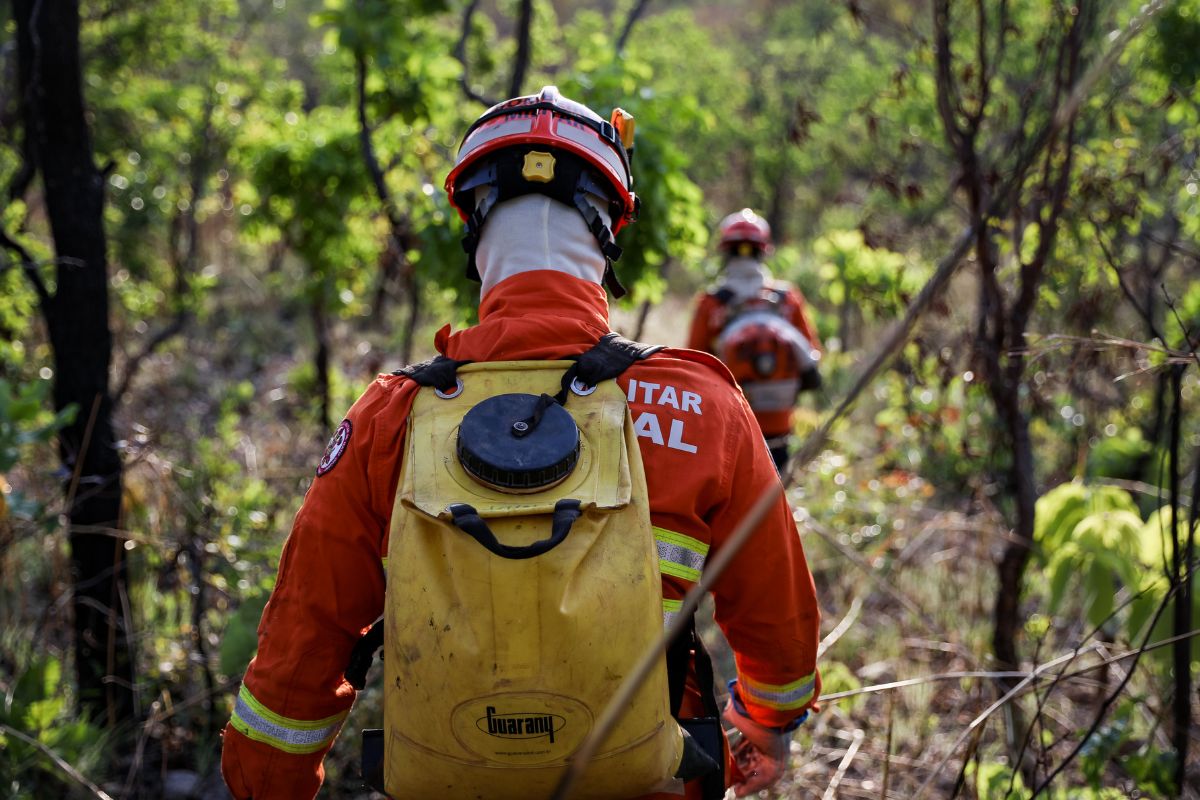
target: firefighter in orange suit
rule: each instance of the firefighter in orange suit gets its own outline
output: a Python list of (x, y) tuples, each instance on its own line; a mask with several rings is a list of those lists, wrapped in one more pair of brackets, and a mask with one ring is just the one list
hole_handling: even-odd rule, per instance
[[(235, 798), (261, 800), (312, 798), (323, 781), (323, 762), (356, 697), (344, 674), (352, 648), (383, 609), (387, 539), (410, 411), (418, 386), (403, 375), (383, 375), (371, 384), (339, 425), (320, 462), (281, 556), (276, 586), (261, 619), (257, 657), (249, 665), (225, 736), (221, 770)], [(618, 287), (610, 263), (619, 253), (611, 237), (637, 213), (626, 151), (611, 124), (547, 86), (539, 95), (511, 100), (484, 115), (469, 130), (446, 188), (467, 223), (468, 272), (482, 280), (479, 325), (454, 333), (447, 325), (434, 336), (437, 352), (459, 360), (560, 359), (584, 352), (610, 331), (605, 286)], [(699, 579), (707, 555), (717, 551), (765, 488), (778, 480), (749, 409), (724, 366), (708, 354), (667, 348), (629, 368), (618, 381), (627, 396), (645, 467), (653, 526), (671, 534), (669, 547), (659, 543), (664, 618), (669, 621), (685, 593)], [(716, 618), (736, 655), (737, 677), (723, 718), (743, 734), (733, 782), (739, 796), (773, 784), (785, 768), (791, 730), (808, 714), (821, 690), (816, 665), (818, 611), (813, 583), (789, 507), (782, 495), (714, 588)], [(535, 189), (516, 195), (490, 163), (510, 150), (532, 146), (583, 164), (571, 193), (554, 198)], [(700, 797), (696, 786), (679, 783), (660, 797)], [(684, 711), (700, 702), (694, 679), (683, 701)]]
[(715, 288), (700, 295), (690, 329), (688, 347), (717, 355), (729, 367), (745, 392), (777, 466), (781, 468), (787, 459), (796, 397), (801, 390), (819, 386), (820, 340), (808, 314), (804, 296), (793, 284), (773, 279), (764, 261), (773, 249), (769, 223), (749, 208), (727, 215), (718, 226), (718, 249), (724, 261), (720, 279)]

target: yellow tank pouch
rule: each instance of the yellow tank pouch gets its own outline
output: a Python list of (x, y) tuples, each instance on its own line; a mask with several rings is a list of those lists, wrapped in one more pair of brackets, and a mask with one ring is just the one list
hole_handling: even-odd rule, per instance
[[(484, 399), (508, 393), (553, 394), (570, 362), (531, 361), (472, 364), (458, 368), (462, 391), (451, 397), (423, 387), (414, 403), (390, 534), (384, 638), (385, 690), (384, 789), (393, 798), (548, 798), (571, 757), (642, 652), (662, 635), (661, 586), (642, 461), (623, 392), (611, 379), (584, 395), (570, 394), (565, 406), (580, 430), (578, 462), (567, 478), (547, 489), (518, 495), (487, 488), (464, 471), (456, 455), (457, 430), (465, 414)], [(665, 661), (647, 682), (587, 772), (577, 797), (632, 798), (653, 791), (674, 773), (682, 758), (682, 734), (670, 714)], [(454, 524), (448, 506), (468, 503), (502, 544), (518, 549), (546, 539), (561, 526), (554, 511), (561, 500), (579, 500), (579, 514), (560, 543), (535, 557), (509, 558), (496, 555)]]

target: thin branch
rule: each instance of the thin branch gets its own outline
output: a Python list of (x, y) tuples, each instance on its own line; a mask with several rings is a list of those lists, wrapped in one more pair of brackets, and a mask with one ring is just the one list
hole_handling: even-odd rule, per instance
[[(1042, 671), (1057, 665), (1070, 658), (1072, 654), (1066, 654), (1053, 661), (1039, 666), (1032, 671), (1009, 671), (1001, 670), (991, 671), (981, 670), (938, 673), (863, 687), (856, 689), (822, 695), (820, 701), (823, 705), (855, 697), (944, 681), (970, 679), (983, 679), (1022, 678), (1031, 680), (1039, 677)], [(1090, 652), (1095, 646), (1085, 651)]]
[(410, 312), (402, 347), (404, 359), (408, 360), (419, 309), (419, 288), (416, 274), (407, 256), (408, 251), (417, 246), (410, 218), (400, 212), (387, 185), (386, 176), (375, 151), (367, 106), (367, 88), (368, 66), (365, 53), (360, 49), (355, 52), (357, 108), (360, 148), (377, 197), (389, 222), (388, 246), (381, 257), (382, 268), (373, 306), (372, 318), (382, 320), (382, 310), (389, 286), (398, 272), (404, 275), (410, 306)]
[(460, 37), (452, 53), (462, 66), (462, 70), (459, 81), (460, 88), (468, 98), (486, 106), (496, 105), (496, 101), (474, 91), (470, 84), (469, 67), (467, 49), (467, 42), (471, 32), (473, 17), (480, 3), (480, 0), (471, 0), (464, 11), (461, 29)]
[(1165, 248), (1170, 251), (1183, 256), (1200, 263), (1200, 250), (1191, 249), (1177, 241), (1167, 241), (1151, 234), (1146, 236), (1151, 241)]
[(844, 545), (829, 531), (810, 518), (806, 517), (798, 522), (816, 533), (843, 556), (866, 574), (876, 586), (897, 602), (917, 618), (928, 631), (944, 636), (945, 632), (938, 627), (915, 602), (894, 586), (887, 579), (887, 573), (891, 570), (876, 570), (860, 555), (852, 549)]
[(171, 339), (183, 332), (187, 325), (188, 319), (186, 312), (179, 310), (171, 321), (146, 342), (138, 353), (127, 360), (123, 375), (112, 397), (112, 404), (116, 406), (120, 405), (126, 394), (135, 376), (146, 360), (164, 344)]
[(820, 641), (817, 650), (817, 659), (820, 660), (823, 656), (852, 626), (857, 620), (863, 607), (865, 595), (861, 594), (855, 597), (846, 613), (833, 630)]
[(531, 59), (531, 29), (533, 13), (533, 0), (521, 0), (520, 10), (517, 29), (517, 49), (514, 60), (509, 90), (509, 97), (517, 97), (521, 95), (526, 72)]
[(357, 108), (360, 146), (365, 164), (374, 189), (392, 229), (392, 233), (402, 254), (413, 246), (409, 220), (399, 212), (386, 181), (386, 175), (380, 164), (373, 143), (371, 126), (367, 109), (367, 87), (368, 67), (365, 53), (361, 49), (355, 52)]
[[(1036, 689), (1035, 681), (1040, 679), (1044, 671), (1063, 664), (1063, 670), (1056, 675), (1050, 691), (1063, 679), (1066, 669), (1081, 655), (1099, 649), (1100, 645), (1094, 643), (1085, 648), (1081, 645), (1100, 633), (1105, 624), (1133, 602), (1153, 589), (1156, 583), (1152, 583), (1137, 593), (1131, 595), (1113, 609), (1105, 619), (1093, 627), (1072, 651), (1042, 664), (1023, 676), (1021, 681), (1011, 686), (1007, 692), (974, 720), (958, 738), (925, 782), (916, 796), (918, 800), (930, 786), (937, 775), (970, 734), (971, 730), (979, 726), (998, 710), (1015, 698)], [(1151, 634), (1159, 616), (1166, 607), (1176, 588), (1173, 584), (1166, 592), (1155, 616), (1148, 629), (1146, 639)], [(1143, 638), (1143, 646), (1138, 652), (1150, 649)]]
[(979, 64), (979, 70), (977, 88), (979, 94), (977, 109), (970, 115), (972, 128), (978, 130), (984, 117), (989, 98), (990, 74), (987, 41), (987, 12), (985, 0), (976, 0), (977, 42), (977, 57)]
[(23, 199), (36, 173), (31, 156), (29, 144), (25, 144), (22, 148), (25, 152), (20, 166), (9, 185), (7, 194), (9, 202), (16, 202)]
[[(1146, 630), (1141, 645), (1131, 654), (1134, 660), (1128, 671), (1115, 690), (1106, 697), (1089, 728), (1066, 757), (1060, 761), (1044, 780), (1035, 789), (1031, 796), (1031, 800), (1048, 788), (1052, 782), (1075, 758), (1099, 728), (1112, 705), (1124, 690), (1135, 672), (1142, 654), (1149, 650), (1148, 641), (1161, 616), (1169, 605), (1172, 597), (1178, 587), (1177, 583), (1165, 594)], [(1193, 630), (1188, 636), (1197, 633)], [(1190, 573), (1186, 580), (1191, 580)], [(1155, 643), (1160, 646), (1165, 643)]]
[(637, 0), (626, 19), (615, 45), (617, 53), (623, 53), (626, 47), (629, 38), (635, 25), (649, 4), (650, 0)]
[(865, 736), (864, 731), (860, 728), (854, 729), (852, 742), (825, 791), (822, 800), (834, 800), (837, 796), (837, 790), (851, 764), (857, 755)]
[[(1168, 493), (1164, 499), (1163, 488), (1142, 481), (1108, 478), (1099, 478), (1090, 480), (1100, 484), (1114, 486), (1128, 491), (1155, 497), (1169, 501), (1171, 497)], [(1180, 503), (1184, 505), (1193, 503), (1193, 496), (1180, 494)], [(1196, 473), (1200, 476), (1200, 470)]]
[(950, 0), (935, 0), (933, 7), (935, 35), (937, 77), (937, 107), (950, 141), (956, 152), (961, 153), (966, 145), (968, 134), (959, 124), (959, 116), (962, 110), (953, 73), (953, 55), (951, 47), (950, 24)]
[(1101, 233), (1102, 228), (1090, 213), (1088, 217), (1096, 231), (1096, 240), (1107, 262), (1117, 278), (1119, 286), (1126, 298), (1146, 324), (1152, 335), (1167, 347), (1166, 341), (1156, 327), (1150, 310), (1142, 305), (1128, 285), (1123, 271), (1117, 262), (1115, 255), (1106, 244)]
[(53, 298), (50, 294), (39, 272), (37, 263), (23, 246), (8, 236), (6, 231), (0, 228), (0, 245), (14, 253), (17, 257), (27, 278), (32, 285), (44, 312), (48, 313), (53, 303)]
[(1196, 345), (1191, 328), (1185, 322), (1181, 316), (1176, 305), (1165, 284), (1161, 284), (1161, 289), (1168, 307), (1171, 311), (1181, 332), (1183, 333), (1186, 344), (1188, 345), (1191, 358), (1196, 361), (1197, 365), (1200, 365), (1200, 354), (1197, 353)]

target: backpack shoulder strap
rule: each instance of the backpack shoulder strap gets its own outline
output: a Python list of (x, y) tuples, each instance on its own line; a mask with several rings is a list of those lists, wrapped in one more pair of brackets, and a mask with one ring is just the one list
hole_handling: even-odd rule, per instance
[(458, 368), (471, 362), (467, 360), (454, 360), (443, 355), (439, 355), (431, 359), (396, 370), (392, 374), (409, 377), (421, 386), (432, 387), (445, 391), (450, 391), (455, 386)]
[(645, 359), (664, 348), (659, 345), (646, 345), (624, 338), (614, 332), (607, 333), (591, 348), (578, 356), (571, 358), (576, 362), (562, 375), (560, 392), (553, 398), (546, 397), (546, 402), (556, 401), (561, 405), (565, 404), (573, 384), (577, 383), (587, 387), (593, 387), (605, 381), (618, 377), (635, 362)]
[(662, 345), (647, 345), (627, 339), (611, 332), (604, 336), (590, 349), (579, 356), (576, 362), (576, 376), (582, 382), (590, 386), (594, 386), (604, 381), (618, 377), (633, 364), (663, 349)]

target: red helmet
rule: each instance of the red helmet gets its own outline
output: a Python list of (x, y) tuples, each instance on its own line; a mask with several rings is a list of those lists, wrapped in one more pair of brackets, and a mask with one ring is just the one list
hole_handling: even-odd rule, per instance
[(747, 243), (758, 253), (770, 252), (772, 244), (770, 227), (766, 220), (747, 207), (740, 211), (726, 216), (718, 226), (719, 241), (718, 246), (719, 250), (732, 252), (738, 250), (740, 244)]
[[(491, 108), (473, 123), (462, 140), (456, 163), (444, 182), (449, 199), (467, 225), (463, 248), (471, 255), (466, 274), (478, 280), (474, 255), (487, 214), (496, 203), (531, 192), (540, 192), (578, 209), (609, 262), (617, 260), (621, 251), (612, 238), (624, 225), (636, 219), (639, 203), (634, 191), (628, 156), (633, 144), (634, 118), (617, 108), (608, 123), (586, 106), (563, 97), (554, 86), (545, 86), (538, 94), (513, 98)], [(608, 198), (611, 224), (606, 223), (585, 197), (596, 194)], [(605, 280), (617, 296), (623, 294), (609, 268)], [(476, 189), (489, 188), (483, 200), (477, 202)]]

